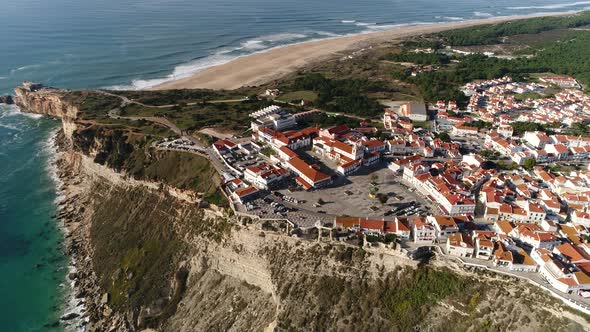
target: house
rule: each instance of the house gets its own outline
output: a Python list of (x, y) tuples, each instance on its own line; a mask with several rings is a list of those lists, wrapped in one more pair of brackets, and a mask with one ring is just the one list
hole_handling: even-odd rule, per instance
[(556, 85), (563, 88), (579, 88), (581, 87), (577, 80), (571, 77), (565, 76), (544, 76), (546, 77), (541, 77), (538, 79), (542, 82), (543, 82)]
[(394, 234), (401, 240), (405, 241), (409, 239), (411, 234), (409, 222), (407, 218), (396, 217), (394, 221), (385, 221), (385, 234)]
[(424, 243), (433, 243), (436, 238), (436, 230), (433, 224), (427, 221), (427, 219), (423, 217), (416, 217), (411, 220), (411, 226), (412, 232), (411, 234), (413, 242)]
[(360, 223), (360, 218), (356, 217), (336, 217), (335, 220), (334, 225), (336, 228), (340, 228), (355, 231), (359, 231), (361, 226)]
[(287, 111), (276, 105), (272, 105), (255, 112), (254, 112), (249, 115), (252, 119), (251, 124), (251, 128), (253, 132), (257, 132), (260, 128), (271, 128), (275, 130), (280, 131), (294, 126), (297, 124), (296, 119), (291, 113)]
[(272, 187), (276, 184), (288, 177), (289, 173), (288, 171), (279, 167), (275, 167), (267, 164), (262, 164), (254, 166), (248, 167), (244, 172), (244, 180), (250, 183), (255, 187), (259, 189), (268, 189)]
[(515, 224), (511, 222), (507, 221), (496, 221), (492, 227), (492, 228), (497, 234), (502, 235), (508, 236), (512, 231), (515, 227)]
[(331, 128), (321, 129), (319, 132), (319, 137), (329, 138), (330, 139), (334, 140), (338, 139), (342, 136), (349, 132), (350, 130), (347, 125), (338, 125), (340, 126), (329, 127)]
[(498, 241), (494, 250), (492, 260), (494, 266), (502, 267), (506, 268), (511, 271), (528, 272), (537, 272), (537, 266), (535, 262), (523, 249), (516, 247), (508, 248), (505, 244), (500, 241)]
[(472, 239), (466, 234), (462, 233), (456, 233), (448, 236), (446, 244), (446, 250), (447, 254), (462, 257), (472, 257), (474, 254), (474, 247)]
[(522, 244), (534, 248), (540, 248), (551, 249), (557, 245), (561, 242), (550, 232), (542, 231), (540, 227), (534, 224), (520, 224), (515, 227), (509, 234), (513, 239)]
[[(546, 281), (554, 288), (564, 293), (570, 294), (582, 290), (590, 290), (590, 277), (584, 269), (581, 269), (574, 265), (570, 262), (547, 250), (542, 249), (538, 249), (532, 251), (531, 256), (539, 263), (540, 267), (539, 272), (545, 281)], [(584, 267), (584, 264), (579, 265)]]
[(525, 132), (523, 138), (527, 143), (533, 147), (539, 149), (543, 149), (547, 143), (551, 145), (552, 141), (549, 136), (542, 132), (534, 131), (536, 132)]
[(457, 124), (452, 127), (451, 135), (455, 136), (464, 137), (475, 137), (479, 134), (479, 129), (476, 127), (471, 127), (464, 124)]
[(259, 194), (259, 190), (255, 187), (249, 186), (250, 187), (246, 187), (240, 188), (233, 192), (232, 197), (236, 199), (239, 203), (243, 204), (246, 202), (256, 198)]
[(424, 103), (410, 102), (403, 102), (399, 107), (399, 114), (404, 117), (406, 117), (414, 121), (427, 121), (428, 119), (427, 111), (426, 107)]
[(546, 144), (545, 149), (547, 152), (552, 154), (556, 156), (557, 160), (565, 160), (569, 159), (569, 150), (565, 145), (561, 144)]
[(224, 140), (219, 140), (213, 143), (213, 148), (220, 157), (224, 155), (229, 152), (238, 148), (238, 145), (230, 140), (226, 139), (222, 139)]
[(309, 190), (313, 188), (318, 188), (328, 186), (332, 181), (330, 176), (316, 169), (312, 166), (306, 163), (305, 161), (298, 157), (294, 157), (287, 162), (287, 166), (294, 172), (298, 175), (295, 181), (305, 189)]
[(360, 229), (362, 233), (370, 235), (374, 235), (379, 236), (383, 234), (384, 230), (384, 224), (385, 224), (384, 220), (371, 220), (367, 218), (368, 219), (360, 219)]
[(437, 239), (442, 240), (440, 239), (445, 239), (449, 236), (458, 232), (459, 232), (459, 228), (452, 217), (444, 216), (428, 216), (427, 221), (434, 225)]

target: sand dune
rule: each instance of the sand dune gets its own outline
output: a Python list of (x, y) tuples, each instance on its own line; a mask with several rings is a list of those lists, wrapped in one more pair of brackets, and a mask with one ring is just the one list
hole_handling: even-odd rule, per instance
[(207, 88), (212, 89), (235, 89), (244, 86), (256, 86), (276, 79), (310, 63), (331, 57), (340, 52), (349, 51), (376, 44), (386, 41), (393, 41), (400, 38), (415, 35), (433, 33), (441, 31), (492, 23), (497, 23), (520, 19), (544, 16), (573, 15), (572, 13), (542, 14), (502, 17), (446, 23), (402, 27), (384, 31), (361, 34), (307, 42), (275, 48), (267, 51), (239, 58), (225, 64), (208, 68), (189, 77), (161, 84), (152, 88), (156, 90), (175, 89)]

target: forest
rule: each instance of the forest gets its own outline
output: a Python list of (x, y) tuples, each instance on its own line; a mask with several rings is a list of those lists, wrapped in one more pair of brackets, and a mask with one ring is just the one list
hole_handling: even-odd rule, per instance
[(297, 78), (294, 83), (295, 89), (300, 90), (310, 90), (316, 92), (318, 96), (317, 100), (312, 103), (316, 106), (328, 111), (370, 117), (377, 115), (383, 111), (383, 106), (373, 99), (367, 96), (368, 93), (379, 92), (386, 90), (386, 88), (382, 83), (378, 82), (359, 79), (348, 79), (344, 80), (330, 79), (319, 73), (310, 73)]
[(485, 45), (501, 43), (501, 38), (504, 37), (525, 34), (536, 34), (545, 31), (573, 28), (590, 25), (590, 12), (583, 12), (578, 14), (569, 16), (562, 16), (542, 17), (523, 20), (518, 20), (507, 22), (473, 27), (442, 32), (437, 35), (446, 42), (444, 43), (454, 46), (464, 46)]
[[(414, 77), (410, 76), (411, 70), (394, 71), (392, 75), (396, 78), (413, 84), (417, 86), (425, 100), (434, 101), (439, 99), (456, 100), (461, 103), (466, 101), (466, 97), (457, 89), (462, 85), (473, 80), (498, 78), (510, 74), (515, 80), (519, 80), (531, 73), (553, 72), (553, 73), (573, 76), (585, 85), (590, 84), (590, 39), (590, 32), (584, 31), (579, 31), (570, 35), (567, 39), (552, 43), (540, 49), (533, 50), (534, 54), (530, 57), (520, 57), (513, 59), (502, 59), (481, 54), (475, 54), (455, 57), (459, 62), (439, 71), (425, 72)], [(414, 53), (405, 53), (406, 61), (414, 62), (411, 57)], [(423, 60), (423, 56), (415, 54), (416, 62)]]

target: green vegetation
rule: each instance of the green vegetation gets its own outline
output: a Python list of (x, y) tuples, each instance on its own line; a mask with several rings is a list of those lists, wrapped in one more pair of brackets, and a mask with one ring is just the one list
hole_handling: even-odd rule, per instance
[(315, 102), (318, 97), (317, 93), (316, 93), (312, 91), (304, 90), (300, 90), (302, 91), (295, 91), (286, 93), (276, 98), (280, 101), (291, 103), (299, 102), (303, 100), (304, 101)]
[(188, 272), (179, 262), (187, 259), (189, 250), (183, 238), (197, 236), (219, 242), (225, 239), (231, 231), (231, 225), (228, 220), (220, 218), (214, 219), (205, 218), (203, 210), (196, 205), (186, 204), (173, 197), (141, 187), (119, 187), (97, 181), (94, 185), (91, 199), (94, 207), (91, 223), (90, 240), (93, 245), (93, 267), (97, 274), (100, 287), (109, 294), (109, 306), (115, 310), (136, 312), (141, 308), (153, 308), (156, 314), (147, 315), (140, 327), (156, 327), (173, 314), (185, 291)]
[(526, 132), (533, 131), (539, 131), (544, 132), (548, 134), (553, 134), (552, 128), (559, 127), (560, 123), (551, 124), (553, 125), (542, 124), (531, 122), (515, 122), (511, 124), (513, 131), (513, 136), (520, 136)]
[(385, 306), (388, 310), (390, 320), (397, 323), (400, 330), (409, 330), (413, 327), (419, 324), (427, 312), (427, 308), (433, 305), (447, 297), (465, 290), (468, 285), (464, 279), (462, 279), (452, 272), (444, 270), (438, 270), (422, 267), (407, 273), (398, 283), (403, 286), (389, 288), (382, 296), (382, 300)]
[(150, 137), (135, 134), (123, 129), (113, 129), (109, 127), (91, 126), (73, 133), (74, 143), (79, 150), (88, 155), (92, 151), (96, 151), (95, 162), (99, 164), (108, 166), (119, 172), (125, 172), (134, 178), (151, 181), (158, 181), (180, 189), (189, 189), (204, 195), (206, 200), (211, 199), (211, 203), (221, 203), (225, 200), (219, 198), (218, 187), (219, 178), (216, 171), (206, 158), (193, 154), (173, 151), (157, 152), (149, 149)]
[(590, 51), (590, 33), (586, 31), (578, 31), (568, 35), (568, 39), (546, 45), (542, 48), (534, 50), (534, 56), (529, 58), (523, 57), (512, 59), (501, 59), (478, 54), (459, 57), (459, 63), (450, 65), (443, 70), (432, 72), (425, 72), (415, 77), (410, 76), (411, 70), (402, 68), (392, 72), (393, 77), (416, 85), (424, 98), (428, 101), (435, 101), (439, 99), (450, 100), (456, 100), (463, 104), (467, 99), (457, 88), (468, 82), (481, 79), (491, 79), (509, 75), (518, 80), (528, 73), (543, 72), (550, 72), (567, 75), (572, 75), (585, 84), (590, 84), (590, 61), (587, 56)]
[(117, 97), (99, 94), (99, 93), (88, 91), (71, 91), (63, 94), (63, 101), (77, 106), (81, 113), (77, 115), (82, 119), (87, 120), (109, 120), (108, 113), (109, 111), (117, 108), (121, 105), (121, 99)]
[(221, 100), (242, 99), (247, 93), (241, 94), (236, 92), (232, 92), (217, 90), (190, 89), (183, 89), (181, 90), (164, 90), (160, 91), (156, 90), (152, 91), (110, 91), (108, 92), (127, 97), (132, 100), (143, 104), (156, 106), (194, 103), (196, 102), (201, 103), (213, 100)]
[(241, 102), (217, 103), (201, 103), (193, 105), (181, 105), (164, 108), (147, 107), (136, 104), (129, 105), (121, 112), (121, 116), (161, 117), (166, 118), (183, 130), (194, 131), (207, 127), (220, 127), (229, 130), (243, 131), (247, 128), (248, 122), (248, 114), (263, 107), (268, 106), (271, 102), (263, 101), (245, 101)]
[(416, 128), (425, 128), (423, 129), (430, 130), (431, 128), (431, 122), (427, 121), (413, 121), (413, 126)]
[(516, 94), (515, 93), (514, 98), (519, 101), (523, 101), (527, 99), (531, 99), (533, 100), (537, 99), (546, 98), (547, 96), (542, 95), (536, 92), (528, 92), (526, 93), (520, 94)]
[(479, 129), (488, 129), (493, 127), (493, 124), (489, 122), (486, 122), (482, 120), (478, 120), (468, 124), (468, 126), (473, 127), (475, 127)]
[(355, 118), (339, 115), (330, 115), (323, 112), (317, 112), (308, 116), (308, 117), (299, 123), (303, 126), (318, 126), (323, 128), (335, 126), (340, 125), (346, 125), (351, 128), (356, 128), (361, 120)]
[(259, 152), (268, 157), (270, 157), (276, 154), (276, 153), (273, 148), (269, 147), (267, 147), (263, 149)]
[(582, 123), (575, 123), (570, 126), (568, 130), (571, 135), (587, 137), (590, 137), (590, 126), (586, 124)]
[(98, 274), (100, 284), (110, 295), (109, 303), (114, 309), (137, 308), (143, 305), (153, 305), (157, 300), (167, 298), (171, 293), (170, 282), (180, 260), (186, 249), (181, 239), (170, 225), (170, 216), (176, 215), (172, 200), (160, 199), (157, 195), (151, 194), (140, 188), (130, 189), (112, 188), (97, 182), (94, 199), (101, 204), (95, 204), (96, 209), (92, 216), (90, 241), (94, 243), (93, 265)]
[(532, 158), (524, 161), (523, 166), (524, 169), (529, 171), (533, 169), (536, 165), (536, 159), (532, 159)]
[(390, 54), (384, 57), (387, 60), (398, 62), (406, 62), (423, 65), (437, 65), (448, 64), (451, 59), (449, 56), (443, 54), (435, 53), (411, 52), (401, 52), (403, 53)]
[(523, 20), (518, 20), (495, 24), (479, 26), (461, 29), (451, 30), (439, 33), (438, 36), (447, 43), (454, 46), (486, 45), (500, 43), (502, 37), (526, 34), (536, 34), (545, 31), (560, 29), (572, 28), (590, 25), (590, 12), (585, 12), (578, 14), (569, 16), (551, 17), (542, 17)]
[(328, 111), (349, 114), (371, 117), (377, 115), (382, 112), (383, 108), (377, 101), (367, 97), (368, 93), (381, 91), (385, 88), (382, 83), (356, 79), (342, 79), (344, 80), (329, 79), (318, 73), (312, 73), (297, 78), (294, 83), (295, 89), (313, 91), (318, 94), (318, 99), (312, 104)]

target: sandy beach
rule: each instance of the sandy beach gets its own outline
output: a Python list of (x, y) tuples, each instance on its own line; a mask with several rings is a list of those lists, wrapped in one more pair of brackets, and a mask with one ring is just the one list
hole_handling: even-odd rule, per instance
[(215, 89), (235, 89), (245, 86), (256, 86), (274, 80), (308, 64), (331, 57), (340, 52), (349, 51), (384, 42), (391, 42), (404, 37), (431, 33), (485, 24), (496, 23), (543, 16), (560, 16), (577, 14), (574, 12), (566, 13), (550, 13), (471, 20), (457, 22), (428, 24), (413, 26), (402, 27), (381, 31), (306, 42), (279, 47), (239, 58), (225, 64), (211, 67), (185, 78), (167, 82), (151, 88), (155, 90), (204, 88)]

